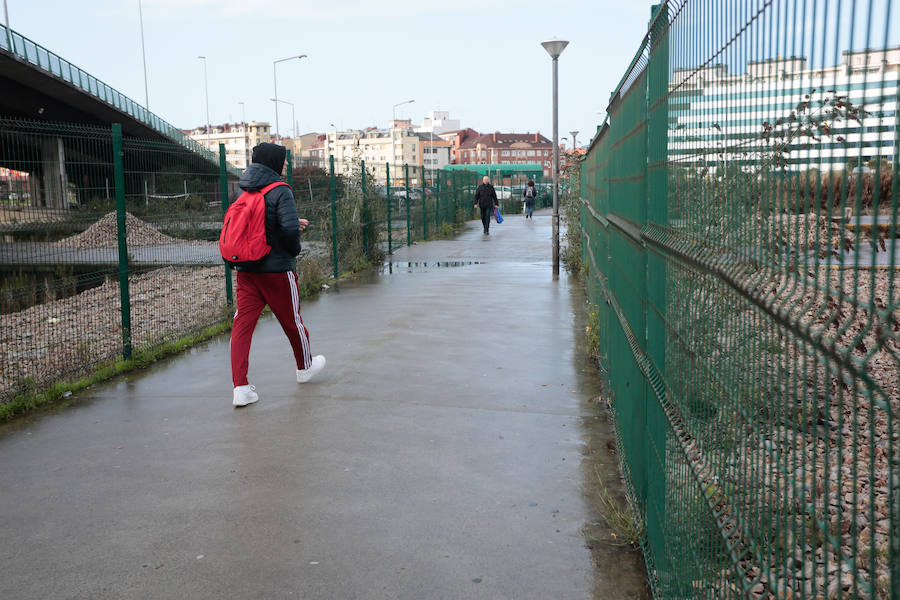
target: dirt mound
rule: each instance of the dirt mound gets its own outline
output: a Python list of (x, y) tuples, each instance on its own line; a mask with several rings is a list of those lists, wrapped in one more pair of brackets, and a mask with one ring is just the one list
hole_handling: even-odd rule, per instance
[[(56, 242), (59, 247), (82, 249), (105, 248), (112, 248), (117, 247), (117, 217), (115, 212), (110, 212), (83, 232)], [(160, 232), (155, 228), (126, 212), (126, 233), (129, 246), (161, 245), (175, 243), (179, 241)]]

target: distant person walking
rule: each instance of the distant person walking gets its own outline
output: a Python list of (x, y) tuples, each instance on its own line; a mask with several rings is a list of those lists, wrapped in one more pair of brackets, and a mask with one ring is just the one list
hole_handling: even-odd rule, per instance
[(525, 219), (533, 218), (533, 215), (537, 193), (534, 181), (533, 180), (529, 180), (523, 192), (523, 196), (525, 204)]
[(476, 190), (474, 197), (475, 202), (474, 206), (480, 209), (484, 231), (483, 235), (489, 235), (490, 221), (495, 206), (499, 208), (499, 204), (496, 192), (488, 176), (484, 176), (483, 181)]
[[(259, 399), (254, 387), (248, 380), (249, 354), (253, 333), (262, 310), (268, 305), (278, 320), (292, 347), (296, 363), (296, 378), (298, 383), (306, 383), (326, 366), (325, 356), (311, 356), (308, 332), (303, 323), (300, 313), (299, 291), (295, 269), (295, 257), (301, 252), (300, 233), (308, 224), (308, 220), (298, 218), (293, 195), (288, 185), (280, 185), (265, 192), (265, 238), (272, 250), (262, 259), (249, 265), (234, 266), (237, 272), (236, 307), (231, 338), (231, 364), (234, 388), (233, 405), (241, 407), (255, 402)], [(262, 143), (252, 149), (252, 163), (242, 175), (239, 184), (244, 191), (260, 191), (274, 183), (280, 182), (285, 163), (286, 147), (269, 143)]]

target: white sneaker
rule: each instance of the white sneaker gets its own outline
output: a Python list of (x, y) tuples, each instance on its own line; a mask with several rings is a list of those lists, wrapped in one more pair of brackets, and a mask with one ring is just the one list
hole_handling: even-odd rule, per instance
[(259, 398), (255, 390), (255, 386), (252, 385), (236, 386), (233, 392), (233, 406), (240, 407), (257, 402)]
[(314, 376), (325, 368), (326, 360), (323, 355), (317, 355), (312, 358), (311, 364), (305, 369), (296, 371), (297, 375), (297, 383), (305, 383), (310, 381)]

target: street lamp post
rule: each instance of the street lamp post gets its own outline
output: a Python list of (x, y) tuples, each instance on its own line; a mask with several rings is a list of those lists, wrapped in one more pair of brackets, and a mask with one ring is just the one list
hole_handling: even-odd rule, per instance
[(147, 70), (146, 55), (144, 37), (144, 33), (142, 13), (142, 1), (138, 0), (139, 8), (139, 18), (141, 33), (141, 42), (143, 62), (143, 66), (145, 89), (145, 107), (149, 112), (149, 102), (148, 83)]
[[(270, 98), (270, 102), (271, 101), (278, 103), (282, 103), (290, 105), (292, 110), (292, 122), (295, 122), (294, 103), (275, 98)], [(292, 128), (292, 134), (295, 139), (296, 137), (296, 128), (295, 124)]]
[(210, 121), (209, 116), (208, 93), (207, 63), (205, 56), (198, 56), (198, 59), (202, 60), (203, 63), (204, 73), (206, 114), (206, 128), (207, 148), (212, 150), (210, 143)]
[(245, 102), (239, 100), (237, 104), (241, 105), (242, 111), (242, 129), (244, 140), (243, 144), (245, 157), (245, 165), (249, 164), (249, 137), (247, 127), (245, 111)]
[(572, 137), (573, 147), (572, 145), (573, 152), (576, 148), (576, 137), (579, 132), (577, 130), (575, 131), (571, 131), (569, 132)]
[(8, 14), (7, 1), (3, 0), (3, 4), (5, 24), (7, 41), (7, 48), (9, 51), (14, 53), (15, 51), (12, 44), (12, 40), (11, 31), (9, 27), (9, 19)]
[(296, 59), (299, 60), (308, 56), (304, 54), (301, 54), (273, 61), (273, 74), (275, 103), (276, 113), (276, 142), (280, 139), (279, 121), (277, 89), (277, 70), (276, 68), (278, 63)]
[(553, 122), (553, 156), (552, 160), (553, 194), (553, 211), (552, 224), (553, 246), (553, 279), (557, 280), (559, 276), (559, 209), (558, 186), (559, 173), (558, 118), (558, 58), (569, 42), (561, 40), (550, 40), (541, 43), (552, 59), (552, 86)]
[[(392, 122), (390, 134), (391, 134), (391, 147), (392, 153), (390, 162), (396, 166), (395, 160), (396, 158), (396, 154), (394, 129), (396, 126), (396, 108), (402, 105), (412, 103), (416, 100), (413, 99), (409, 99), (411, 100), (403, 101), (393, 105), (392, 114)], [(387, 185), (390, 185), (390, 182), (386, 182)]]

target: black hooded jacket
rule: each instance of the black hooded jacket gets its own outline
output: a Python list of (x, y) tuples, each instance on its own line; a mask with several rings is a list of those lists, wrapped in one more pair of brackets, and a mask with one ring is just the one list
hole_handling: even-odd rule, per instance
[(482, 183), (477, 187), (474, 197), (475, 202), (482, 209), (489, 209), (499, 205), (496, 193), (494, 187), (489, 183)]
[[(292, 190), (286, 186), (278, 186), (268, 192), (265, 197), (265, 226), (267, 243), (273, 248), (266, 257), (254, 265), (235, 267), (239, 271), (264, 273), (273, 272), (287, 272), (295, 269), (295, 258), (301, 250), (299, 221)], [(286, 155), (285, 147), (264, 142), (253, 149), (252, 163), (242, 175), (239, 184), (242, 190), (258, 191), (270, 184), (281, 180), (281, 173)]]

